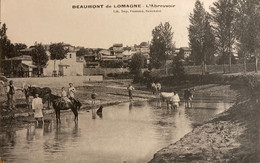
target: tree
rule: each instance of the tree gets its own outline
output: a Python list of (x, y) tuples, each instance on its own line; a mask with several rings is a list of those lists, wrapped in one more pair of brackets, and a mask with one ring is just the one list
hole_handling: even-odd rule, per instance
[(1, 59), (9, 58), (18, 56), (20, 55), (19, 50), (27, 48), (28, 47), (24, 44), (20, 43), (12, 44), (10, 40), (8, 38), (6, 34), (7, 28), (5, 23), (4, 23), (1, 28), (0, 31), (0, 49)]
[(65, 58), (66, 58), (66, 54), (68, 53), (68, 49), (65, 49), (63, 45), (63, 43), (53, 43), (55, 44), (51, 44), (50, 47), (50, 52), (51, 60), (54, 60), (54, 72), (55, 70), (56, 60), (59, 59), (57, 60), (61, 60)]
[(36, 44), (31, 52), (32, 60), (35, 65), (37, 65), (38, 71), (38, 77), (39, 77), (41, 73), (40, 72), (42, 71), (40, 71), (42, 67), (46, 66), (47, 63), (49, 59), (47, 54), (44, 48), (41, 44)]
[[(224, 58), (228, 57), (229, 59), (229, 72), (231, 72), (231, 66), (232, 52), (232, 48), (235, 42), (236, 34), (235, 12), (236, 0), (219, 0), (213, 3), (213, 7), (211, 7), (211, 18), (213, 25), (214, 34), (216, 38), (216, 45), (218, 53)], [(223, 60), (223, 70), (225, 74), (225, 60)]]
[(0, 31), (0, 45), (1, 59), (5, 59), (6, 57), (9, 58), (17, 56), (17, 54), (15, 48), (15, 47), (8, 38), (6, 34), (7, 28), (5, 23), (4, 23), (1, 28)]
[(16, 50), (19, 51), (23, 49), (26, 49), (27, 47), (27, 45), (22, 43), (15, 43), (14, 45)]
[(173, 34), (171, 24), (170, 26), (169, 22), (167, 22), (163, 24), (161, 23), (153, 29), (152, 34), (152, 39), (150, 49), (151, 63), (152, 67), (157, 68), (161, 68), (159, 67), (165, 66), (165, 64), (169, 54), (173, 54), (172, 53), (174, 49), (174, 45), (172, 42)]
[(170, 70), (174, 77), (177, 81), (180, 81), (184, 79), (185, 73), (183, 63), (179, 57), (178, 56), (174, 58), (170, 68)]
[(212, 28), (209, 21), (209, 15), (205, 10), (203, 7), (203, 3), (202, 3), (198, 0), (197, 0), (195, 4), (195, 7), (193, 11), (193, 14), (190, 14), (190, 25), (188, 29), (189, 33), (189, 44), (192, 50), (192, 52), (191, 57), (194, 63), (198, 65), (200, 64), (203, 66), (202, 73), (204, 76), (206, 69), (206, 64), (208, 64), (212, 63), (214, 59), (215, 47), (215, 38), (213, 34)]
[(238, 25), (237, 32), (237, 37), (238, 41), (237, 45), (238, 53), (240, 58), (243, 58), (244, 68), (244, 72), (246, 72), (246, 62), (247, 58), (255, 57), (256, 64), (255, 71), (257, 71), (258, 56), (259, 52), (260, 41), (259, 37), (260, 33), (260, 24), (258, 20), (260, 19), (260, 8), (259, 1), (257, 0), (252, 0), (248, 1), (244, 0), (238, 0), (238, 2), (236, 7), (236, 11), (237, 27)]
[(137, 77), (139, 77), (141, 74), (141, 70), (144, 66), (144, 62), (145, 58), (141, 53), (135, 53), (132, 57), (132, 59), (129, 66), (130, 72), (131, 73), (135, 75)]
[(83, 56), (87, 54), (88, 54), (88, 49), (84, 48), (79, 48), (81, 49), (76, 52), (76, 56)]

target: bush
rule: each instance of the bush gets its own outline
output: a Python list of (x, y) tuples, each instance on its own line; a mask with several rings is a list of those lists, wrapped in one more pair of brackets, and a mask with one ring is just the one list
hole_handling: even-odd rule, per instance
[(175, 57), (170, 68), (170, 71), (173, 75), (175, 79), (175, 80), (180, 81), (186, 80), (185, 79), (185, 73), (183, 63), (181, 60), (179, 60)]

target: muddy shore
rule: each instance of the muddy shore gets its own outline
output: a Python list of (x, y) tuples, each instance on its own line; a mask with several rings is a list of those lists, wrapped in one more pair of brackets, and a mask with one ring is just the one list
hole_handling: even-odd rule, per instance
[(233, 89), (237, 90), (239, 94), (234, 105), (228, 110), (218, 115), (213, 119), (204, 124), (197, 127), (178, 141), (158, 151), (154, 156), (150, 163), (154, 163), (161, 162), (159, 163), (178, 162), (235, 162), (256, 163), (260, 161), (260, 147), (259, 126), (260, 114), (259, 110), (260, 106), (260, 94), (259, 90), (251, 90), (245, 87), (239, 86)]

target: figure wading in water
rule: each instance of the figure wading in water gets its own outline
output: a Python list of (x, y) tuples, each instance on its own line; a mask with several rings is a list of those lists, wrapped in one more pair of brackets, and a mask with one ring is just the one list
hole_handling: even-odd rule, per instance
[(43, 113), (42, 109), (43, 111), (43, 105), (41, 97), (40, 99), (38, 92), (37, 94), (36, 92), (35, 97), (32, 101), (32, 108), (34, 112), (34, 118), (35, 118), (37, 122), (37, 124), (39, 120), (43, 122)]
[(130, 84), (129, 85), (127, 88), (129, 95), (129, 99), (131, 103), (133, 98), (132, 96), (132, 92), (135, 88)]

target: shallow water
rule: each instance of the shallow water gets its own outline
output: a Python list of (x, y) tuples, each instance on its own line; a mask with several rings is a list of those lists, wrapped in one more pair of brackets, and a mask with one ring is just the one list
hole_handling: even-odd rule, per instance
[(11, 125), (9, 130), (1, 133), (0, 146), (0, 157), (7, 162), (92, 162), (96, 163), (119, 162), (146, 162), (152, 159), (154, 153), (161, 149), (178, 140), (193, 129), (193, 124), (205, 122), (215, 115), (229, 108), (233, 103), (216, 101), (215, 104), (213, 99), (205, 101), (201, 100), (195, 103), (193, 109), (185, 109), (183, 104), (176, 110), (168, 110), (163, 106), (164, 109), (157, 109), (154, 102), (142, 102), (124, 103), (114, 106), (104, 107), (102, 117), (95, 114), (95, 111), (80, 111), (78, 125), (73, 122), (74, 115), (70, 112), (61, 113), (61, 125), (57, 125), (54, 119), (47, 120), (44, 124), (31, 124), (17, 131), (13, 131)]

